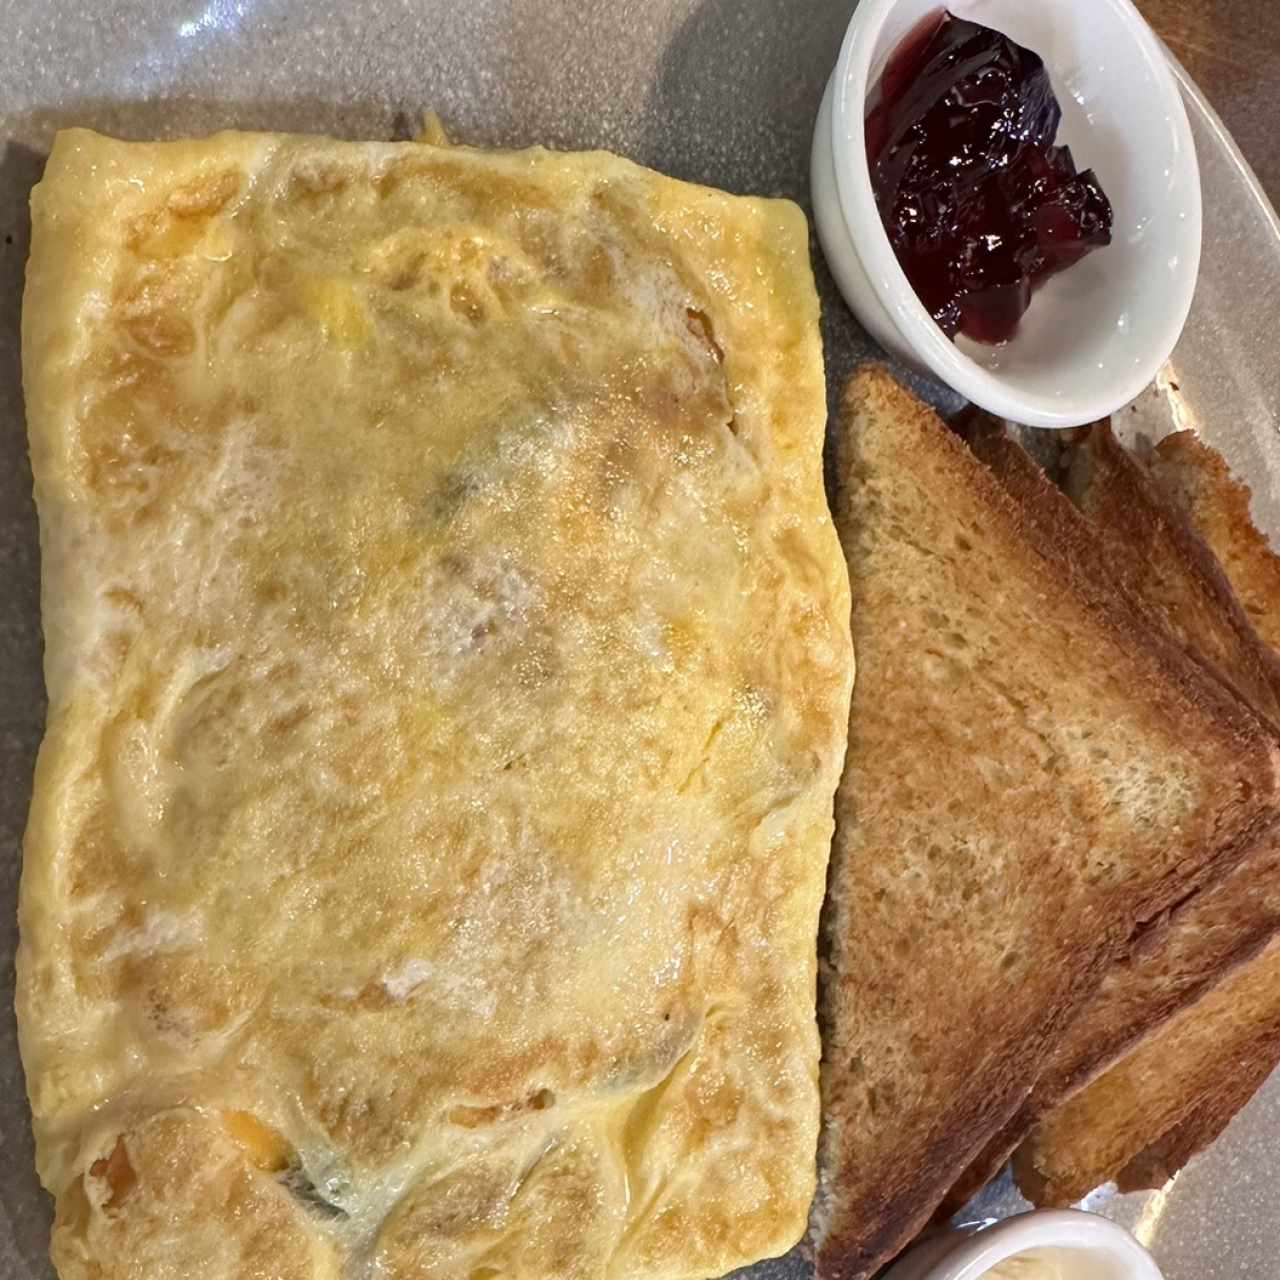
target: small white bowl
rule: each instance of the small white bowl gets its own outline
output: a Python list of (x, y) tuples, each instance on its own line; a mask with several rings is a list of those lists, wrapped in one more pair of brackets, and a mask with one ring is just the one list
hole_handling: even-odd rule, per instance
[(1094, 168), (1114, 208), (1113, 240), (1038, 289), (1014, 339), (996, 348), (946, 337), (917, 298), (894, 255), (872, 194), (864, 135), (866, 101), (892, 53), (925, 16), (940, 10), (939, 0), (863, 0), (856, 8), (820, 109), (812, 153), (812, 190), (818, 234), (836, 281), (861, 323), (881, 345), (997, 415), (1040, 427), (1068, 427), (1096, 420), (1124, 406), (1150, 382), (1177, 342), (1191, 304), (1201, 252), (1201, 203), (1199, 174), (1185, 109), (1162, 46), (1129, 0), (949, 0), (952, 13), (999, 30), (1043, 56), (1063, 111), (1058, 140), (1070, 146), (1079, 169)]
[(888, 1271), (883, 1280), (977, 1280), (998, 1263), (1025, 1255), (1042, 1258), (1062, 1280), (1162, 1280), (1162, 1273), (1147, 1250), (1124, 1228), (1098, 1215), (1074, 1210), (1040, 1210), (1017, 1215), (977, 1230), (953, 1230), (923, 1241), (897, 1261)]

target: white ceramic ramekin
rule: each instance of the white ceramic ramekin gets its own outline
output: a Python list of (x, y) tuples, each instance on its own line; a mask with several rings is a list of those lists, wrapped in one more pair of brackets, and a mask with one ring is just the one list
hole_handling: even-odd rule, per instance
[(1151, 1256), (1128, 1231), (1099, 1215), (1073, 1210), (1041, 1210), (1020, 1214), (975, 1231), (950, 1231), (928, 1238), (900, 1258), (888, 1271), (883, 1280), (977, 1280), (1000, 1262), (1026, 1255), (1043, 1259), (1062, 1280), (1162, 1280), (1162, 1274)]
[(812, 191), (818, 233), (836, 281), (861, 323), (880, 344), (998, 415), (1031, 425), (1062, 428), (1095, 420), (1124, 406), (1146, 386), (1173, 349), (1190, 307), (1199, 263), (1201, 228), (1199, 176), (1187, 116), (1162, 46), (1129, 0), (950, 0), (952, 13), (998, 29), (1043, 56), (1064, 113), (1058, 139), (1070, 145), (1079, 169), (1094, 168), (1114, 207), (1113, 242), (1047, 282), (1037, 293), (1013, 340), (996, 348), (945, 337), (919, 301), (896, 260), (873, 199), (863, 128), (867, 98), (892, 53), (925, 16), (942, 8), (937, 0), (861, 0), (854, 13), (819, 113), (812, 156)]

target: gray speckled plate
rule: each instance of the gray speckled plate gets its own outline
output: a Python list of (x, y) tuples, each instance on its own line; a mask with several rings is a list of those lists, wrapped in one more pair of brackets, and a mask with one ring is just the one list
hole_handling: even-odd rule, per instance
[[(406, 136), (425, 108), (437, 109), (454, 135), (469, 142), (610, 148), (680, 177), (741, 191), (790, 195), (806, 203), (809, 142), (818, 100), (855, 0), (265, 0), (4, 0), (0, 63), (0, 668), (0, 1146), (0, 1280), (48, 1280), (49, 1202), (37, 1186), (11, 1008), (15, 889), (32, 766), (44, 714), (37, 603), (37, 551), (19, 382), (18, 329), (27, 233), (26, 200), (55, 129), (76, 123), (131, 137), (177, 136), (231, 126), (323, 132), (349, 137)], [(1256, 487), (1256, 517), (1280, 540), (1280, 374), (1270, 322), (1280, 314), (1280, 225), (1214, 114), (1184, 79), (1205, 182), (1206, 238), (1197, 303), (1168, 375), (1125, 416), (1127, 430), (1158, 435), (1191, 420)], [(1123, 1197), (1097, 1192), (1089, 1205), (1133, 1227), (1153, 1249), (1169, 1280), (1229, 1280), (1280, 1277), (1280, 1078), (1274, 1078), (1217, 1143), (1161, 1194)], [(836, 296), (815, 247), (831, 388), (872, 348)], [(1008, 1213), (1022, 1206), (1008, 1184), (996, 1184), (972, 1206), (972, 1215)], [(751, 1269), (763, 1280), (804, 1274), (795, 1255)]]

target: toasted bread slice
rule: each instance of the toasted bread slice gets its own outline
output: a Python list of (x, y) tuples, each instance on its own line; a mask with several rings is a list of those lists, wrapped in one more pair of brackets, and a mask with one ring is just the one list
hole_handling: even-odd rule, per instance
[[(1272, 942), (1249, 962), (1231, 971), (1223, 982), (1037, 1126), (1019, 1152), (1014, 1165), (1024, 1190), (1039, 1203), (1066, 1203), (1113, 1176), (1125, 1190), (1159, 1185), (1218, 1135), (1280, 1061), (1280, 942)], [(1186, 432), (1162, 441), (1149, 466), (1150, 477), (1162, 498), (1180, 509), (1224, 565), (1232, 586), (1238, 588), (1257, 631), (1270, 645), (1280, 641), (1280, 561), (1249, 517), (1249, 489), (1231, 476), (1220, 456)], [(1280, 915), (1280, 848), (1249, 860), (1204, 900), (1221, 908), (1215, 919), (1204, 910), (1186, 912), (1156, 957), (1175, 970), (1188, 942), (1207, 960), (1216, 948), (1231, 948), (1233, 930), (1243, 950)], [(1087, 1018), (1074, 1023), (1067, 1039), (1087, 1029)], [(1122, 1111), (1125, 1097), (1141, 1100), (1129, 1115)], [(1193, 935), (1187, 926), (1199, 923), (1205, 927)]]
[[(957, 1181), (944, 1202), (948, 1214), (958, 1209), (1015, 1154), (1015, 1173), (1024, 1196), (1039, 1206), (1069, 1204), (1112, 1177), (1149, 1144), (1162, 1143), (1145, 1162), (1135, 1163), (1125, 1176), (1133, 1187), (1167, 1167), (1171, 1170), (1211, 1141), (1280, 1061), (1280, 1039), (1272, 1027), (1280, 1008), (1280, 848), (1273, 839), (1222, 879), (1171, 913), (1166, 929), (1148, 932), (1135, 952), (1106, 973), (1093, 999), (1069, 1022), (1038, 1083)], [(1104, 1055), (1089, 1051), (1091, 1032), (1099, 1045), (1129, 1044), (1131, 1051), (1090, 1075), (1083, 1065)], [(1128, 1095), (1142, 1099), (1121, 1126), (1113, 1099), (1127, 1095), (1115, 1079), (1130, 1082)], [(1251, 977), (1260, 968), (1270, 973), (1269, 982)], [(1165, 1064), (1164, 1078), (1151, 1073)], [(1161, 1185), (1169, 1174), (1145, 1185)], [(1194, 1024), (1204, 1019), (1205, 1034)]]
[(1160, 1184), (1217, 1133), (1264, 1080), (1280, 1049), (1280, 942), (1273, 942), (1254, 963), (1243, 967), (1145, 1041), (1117, 1065), (1048, 1114), (1014, 1154), (1014, 1173), (1024, 1194), (1038, 1205), (1072, 1204), (1102, 1182), (1115, 1179), (1129, 1189)]
[(1116, 1176), (1117, 1189), (1125, 1193), (1162, 1188), (1192, 1158), (1221, 1135), (1236, 1113), (1257, 1088), (1251, 1063), (1244, 1097), (1238, 1100), (1226, 1095), (1235, 1093), (1234, 1088), (1223, 1090), (1220, 1081), (1184, 1120), (1132, 1158)]
[(1141, 600), (1162, 609), (1169, 624), (1187, 648), (1211, 664), (1242, 698), (1280, 725), (1280, 662), (1259, 636), (1235, 592), (1224, 569), (1180, 502), (1172, 500), (1139, 460), (1118, 442), (1108, 422), (1089, 427), (1069, 451), (1063, 487), (1076, 505), (1104, 535), (1112, 554), (1112, 566), (1123, 585)]
[(1215, 1022), (1222, 1037), (1209, 1047), (1206, 1057), (1213, 1062), (1213, 1077), (1194, 1081), (1188, 1091), (1202, 1089), (1201, 1099), (1181, 1122), (1141, 1151), (1114, 1176), (1120, 1191), (1127, 1192), (1161, 1187), (1191, 1159), (1217, 1139), (1280, 1063), (1280, 1028), (1276, 1026), (1274, 987), (1280, 980), (1280, 948), (1273, 944), (1266, 954), (1237, 977), (1242, 982), (1266, 970), (1258, 985), (1256, 1001), (1250, 1005), (1239, 1005), (1227, 1016)]
[(1147, 469), (1163, 495), (1180, 509), (1215, 554), (1240, 602), (1264, 641), (1273, 650), (1280, 650), (1280, 559), (1251, 519), (1251, 492), (1248, 486), (1231, 475), (1222, 457), (1188, 430), (1170, 435), (1159, 443)]
[[(1280, 945), (1274, 936), (1280, 925), (1280, 848), (1275, 842), (1249, 858), (1217, 885), (1196, 896), (1173, 916), (1157, 947), (1108, 973), (1096, 997), (1068, 1027), (1063, 1044), (1079, 1046), (1091, 1030), (1114, 1042), (1118, 1023), (1152, 1028), (1128, 1053), (1078, 1089), (1064, 1089), (1056, 1105), (1041, 1082), (975, 1168), (998, 1166), (1009, 1153), (1011, 1135), (1021, 1142), (1014, 1157), (1015, 1176), (1023, 1193), (1038, 1206), (1069, 1204), (1114, 1177), (1150, 1145), (1168, 1136), (1159, 1156), (1145, 1162), (1143, 1177), (1153, 1177), (1158, 1163), (1169, 1164), (1178, 1150), (1185, 1158), (1208, 1143), (1264, 1080), (1280, 1056)], [(1218, 981), (1205, 987), (1202, 976), (1216, 957), (1223, 966)], [(1179, 991), (1202, 988), (1170, 1016), (1166, 1012)], [(1222, 1094), (1180, 1138), (1172, 1135), (1217, 1094)], [(1059, 1052), (1043, 1081), (1065, 1060)], [(1131, 1185), (1140, 1177), (1137, 1166), (1127, 1174)]]
[(854, 581), (853, 631), (861, 656), (824, 918), (821, 997), (824, 1117), (819, 1187), (810, 1230), (822, 1277), (868, 1276), (921, 1226), (970, 1159), (1019, 1106), (1065, 1023), (1146, 923), (1226, 872), (1276, 825), (1278, 753), (1267, 725), (1194, 660), (1107, 577), (1096, 536), (1063, 495), (1046, 483), (1035, 518), (938, 418), (880, 368), (857, 373), (846, 390), (838, 463), (837, 521)]
[[(955, 1208), (980, 1187), (1053, 1109), (1263, 948), (1280, 928), (1280, 847), (1263, 847), (1210, 890), (1180, 903), (1158, 927), (1148, 930), (1133, 952), (1105, 976), (1094, 999), (1072, 1020), (1027, 1099), (969, 1168), (946, 1199), (947, 1208)], [(1109, 569), (1141, 606), (1157, 610), (1184, 646), (1238, 693), (1276, 719), (1280, 684), (1275, 658), (1238, 603), (1218, 561), (1175, 504), (1103, 423), (1080, 434), (1063, 471), (1064, 488), (1103, 536)], [(1038, 468), (994, 420), (977, 416), (965, 425), (974, 448), (1015, 493), (1034, 499), (1044, 482)], [(1034, 1178), (1022, 1189), (1031, 1197), (1043, 1195), (1053, 1179)], [(1037, 1158), (1046, 1163), (1052, 1156), (1040, 1148)], [(1109, 1179), (1117, 1165), (1096, 1181)], [(1146, 1129), (1149, 1138), (1163, 1131)], [(1032, 1168), (1025, 1157), (1018, 1167)]]

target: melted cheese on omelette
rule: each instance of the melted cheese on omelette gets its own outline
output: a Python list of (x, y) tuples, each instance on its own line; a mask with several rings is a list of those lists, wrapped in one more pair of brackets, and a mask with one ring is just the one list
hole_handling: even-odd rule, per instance
[(33, 204), (33, 243), (24, 314), (24, 369), (42, 539), (49, 718), (26, 841), (18, 1011), (43, 1180), (59, 1197), (53, 1255), (64, 1277), (694, 1277), (785, 1250), (801, 1234), (813, 1185), (816, 1124), (815, 937), (851, 683), (847, 580), (820, 485), (824, 390), (806, 226), (797, 208), (677, 183), (605, 154), (510, 153), (243, 134), (173, 144), (124, 144), (78, 130), (60, 135)]

